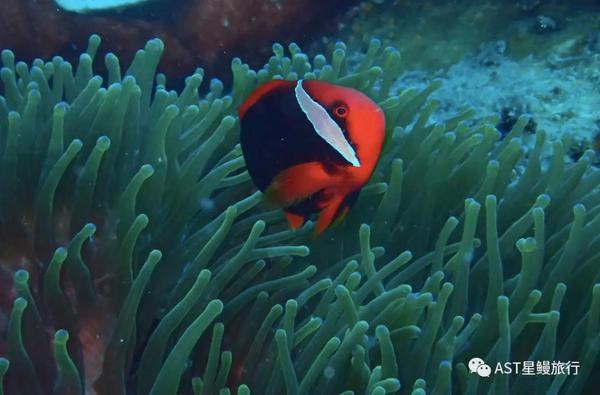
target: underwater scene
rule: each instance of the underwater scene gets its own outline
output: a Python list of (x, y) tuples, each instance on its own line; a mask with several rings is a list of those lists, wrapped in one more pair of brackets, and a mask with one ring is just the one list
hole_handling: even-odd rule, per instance
[(0, 0), (0, 395), (535, 395), (600, 395), (600, 0)]

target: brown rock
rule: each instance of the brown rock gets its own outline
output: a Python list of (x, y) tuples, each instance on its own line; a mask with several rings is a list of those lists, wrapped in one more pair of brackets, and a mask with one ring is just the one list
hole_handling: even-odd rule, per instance
[(255, 66), (259, 66), (270, 55), (271, 45), (274, 41), (296, 41), (300, 43), (313, 41), (322, 32), (335, 30), (337, 26), (336, 17), (342, 15), (350, 6), (359, 1), (331, 0), (184, 0), (169, 3), (178, 5), (177, 9), (168, 9), (169, 4), (159, 5), (157, 15), (147, 17), (143, 8), (122, 14), (110, 13), (99, 15), (80, 15), (66, 12), (58, 8), (52, 0), (39, 0), (32, 2), (17, 0), (3, 0), (0, 4), (0, 48), (9, 48), (16, 52), (17, 59), (29, 61), (36, 57), (47, 59), (57, 54), (73, 62), (85, 47), (90, 34), (97, 33), (103, 38), (100, 56), (109, 51), (116, 53), (121, 59), (121, 64), (127, 65), (137, 49), (141, 48), (147, 40), (157, 36), (164, 40), (167, 48), (160, 70), (177, 78), (190, 74), (198, 66), (204, 67), (209, 76), (228, 77), (231, 57), (238, 56)]

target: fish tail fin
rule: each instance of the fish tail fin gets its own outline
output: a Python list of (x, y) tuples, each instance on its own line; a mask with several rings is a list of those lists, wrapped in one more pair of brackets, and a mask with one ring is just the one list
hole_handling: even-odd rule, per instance
[(305, 217), (301, 215), (296, 214), (289, 211), (284, 211), (286, 217), (290, 228), (293, 230), (299, 229), (305, 222)]
[(272, 205), (285, 208), (295, 205), (305, 199), (327, 186), (331, 181), (331, 177), (324, 169), (321, 163), (317, 162), (309, 162), (297, 165), (284, 170), (278, 174), (264, 192), (265, 200)]

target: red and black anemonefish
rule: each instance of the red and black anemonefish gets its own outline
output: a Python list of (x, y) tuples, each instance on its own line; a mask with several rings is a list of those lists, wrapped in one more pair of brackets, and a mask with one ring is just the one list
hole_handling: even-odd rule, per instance
[(283, 209), (291, 228), (299, 228), (312, 214), (319, 213), (315, 233), (319, 234), (333, 222), (342, 220), (356, 199), (360, 190), (368, 181), (379, 158), (385, 134), (385, 121), (383, 111), (363, 93), (353, 89), (315, 80), (284, 81), (275, 79), (257, 88), (239, 108), (241, 128), (241, 147), (249, 175), (259, 190), (263, 191), (266, 201)]

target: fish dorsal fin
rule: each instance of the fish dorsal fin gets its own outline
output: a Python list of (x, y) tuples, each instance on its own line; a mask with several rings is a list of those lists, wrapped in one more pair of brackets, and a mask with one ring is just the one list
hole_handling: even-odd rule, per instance
[(307, 117), (317, 134), (321, 137), (343, 157), (347, 161), (355, 167), (360, 167), (360, 163), (354, 150), (347, 140), (338, 124), (333, 120), (325, 109), (321, 105), (311, 98), (302, 85), (303, 80), (298, 80), (295, 89), (295, 95), (300, 107)]

